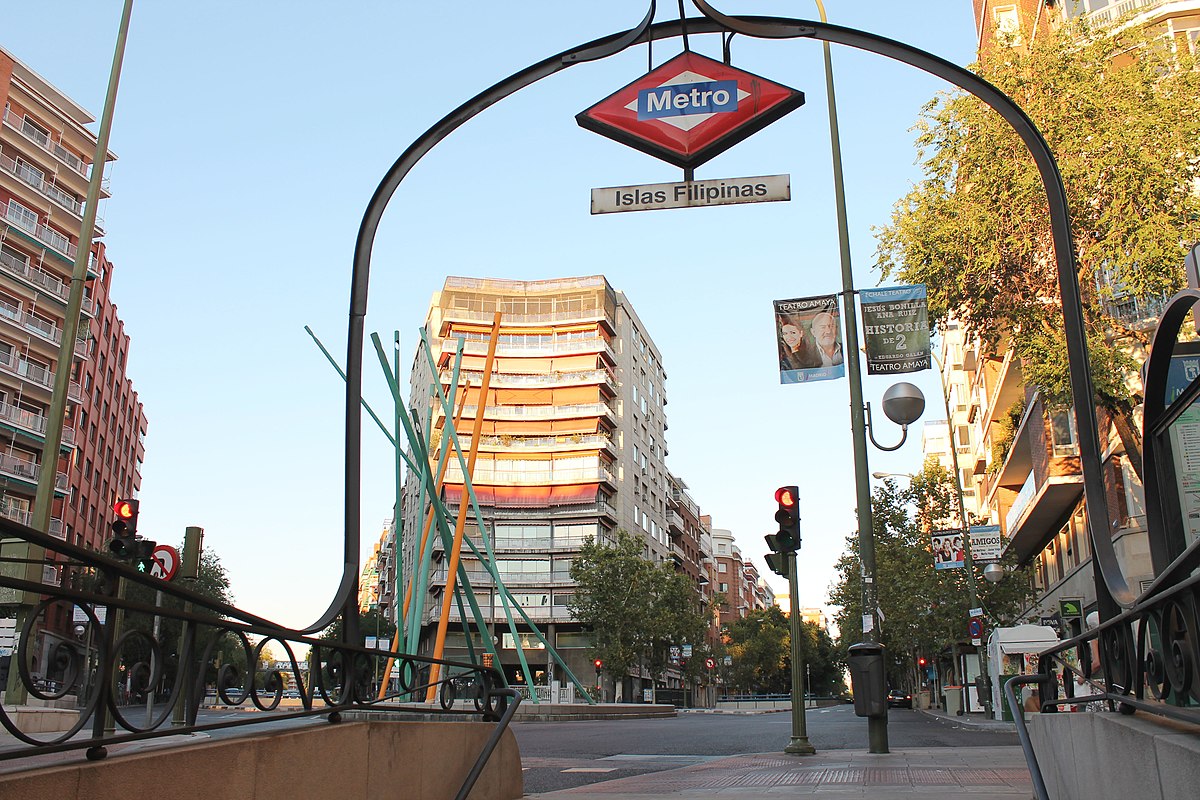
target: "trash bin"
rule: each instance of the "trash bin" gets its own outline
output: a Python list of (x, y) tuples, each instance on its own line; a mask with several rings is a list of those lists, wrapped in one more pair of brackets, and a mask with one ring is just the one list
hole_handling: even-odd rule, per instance
[(886, 682), (884, 658), (884, 647), (877, 643), (857, 643), (848, 648), (848, 664), (852, 683), (855, 713), (859, 717), (882, 718), (887, 716), (886, 696)]
[(946, 714), (963, 715), (962, 702), (962, 686), (943, 686), (945, 706)]

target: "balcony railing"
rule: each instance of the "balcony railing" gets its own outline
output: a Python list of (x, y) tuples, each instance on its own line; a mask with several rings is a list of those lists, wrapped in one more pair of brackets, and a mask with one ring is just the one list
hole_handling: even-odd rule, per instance
[(0, 169), (14, 175), (20, 180), (71, 213), (82, 218), (83, 203), (57, 186), (52, 182), (46, 180), (40, 171), (5, 156), (0, 156)]
[[(614, 411), (607, 403), (593, 403), (589, 404), (557, 405), (532, 405), (488, 406), (484, 407), (484, 419), (530, 419), (543, 420), (598, 416), (616, 416)], [(463, 418), (473, 418), (479, 411), (479, 406), (470, 405), (462, 407)]]
[(55, 157), (83, 178), (88, 177), (88, 169), (86, 164), (76, 155), (52, 140), (49, 136), (22, 117), (18, 116), (6, 107), (3, 112), (3, 121), (8, 124), (38, 146)]
[[(21, 358), (14, 350), (7, 352), (0, 352), (0, 370), (39, 385), (47, 389), (53, 389), (54, 373), (42, 366), (30, 363)], [(81, 400), (82, 394), (82, 388), (77, 382), (71, 381), (68, 386), (68, 397), (72, 400), (77, 402)]]
[[(44, 437), (46, 433), (47, 425), (46, 417), (40, 414), (23, 409), (0, 400), (0, 420), (7, 422), (39, 436)], [(67, 427), (63, 427), (62, 444), (67, 445), (74, 445), (74, 429)]]
[[(598, 481), (607, 481), (615, 484), (615, 477), (610, 471), (602, 467), (531, 471), (488, 470), (477, 467), (473, 474), (473, 484), (498, 485), (543, 485), (559, 483), (588, 483)], [(463, 474), (456, 464), (447, 470), (445, 481), (451, 484), (459, 484), (463, 482)]]
[(487, 447), (502, 447), (507, 450), (545, 450), (559, 448), (586, 449), (600, 448), (607, 449), (612, 447), (611, 438), (600, 434), (582, 434), (580, 435), (532, 437), (504, 435), (489, 435), (480, 437), (480, 445)]
[[(33, 515), (31, 511), (5, 505), (0, 505), (0, 516), (13, 520), (27, 526), (32, 526), (33, 520)], [(66, 537), (62, 520), (59, 518), (51, 518), (49, 526), (49, 534), (57, 539), (65, 541)]]
[[(570, 353), (597, 350), (611, 352), (611, 348), (606, 340), (601, 337), (594, 337), (583, 339), (563, 339), (548, 343), (536, 342), (518, 344), (511, 341), (498, 342), (497, 352), (509, 351), (527, 355), (551, 355), (559, 353)], [(486, 355), (489, 343), (485, 340), (465, 340), (464, 345), (464, 353), (476, 355)], [(453, 336), (443, 340), (443, 352), (452, 353), (456, 347)]]
[[(494, 387), (505, 386), (509, 387), (570, 385), (602, 381), (615, 387), (616, 383), (610, 372), (604, 369), (527, 374), (507, 373), (494, 373), (489, 384)], [(483, 373), (475, 371), (464, 371), (460, 373), (460, 381), (469, 380), (472, 386), (479, 387), (482, 382)], [(443, 383), (448, 382), (450, 375), (446, 372), (443, 376)]]
[(27, 261), (0, 250), (0, 269), (23, 280), (37, 289), (45, 291), (51, 294), (61, 301), (66, 302), (69, 297), (69, 287), (63, 280), (40, 269), (33, 266)]
[(4, 208), (4, 219), (24, 231), (37, 240), (68, 260), (73, 261), (77, 252), (77, 247), (71, 243), (65, 236), (42, 224), (31, 221), (9, 206)]
[[(40, 474), (41, 468), (37, 462), (25, 459), (5, 453), (0, 453), (0, 473), (11, 475), (23, 480), (36, 483)], [(61, 491), (66, 491), (68, 476), (61, 472), (56, 474), (55, 489)]]
[[(595, 320), (606, 316), (603, 308), (568, 310), (543, 314), (517, 314), (503, 313), (502, 324), (509, 325), (565, 323)], [(442, 311), (445, 318), (492, 323), (495, 311), (478, 311), (454, 308), (447, 308)]]

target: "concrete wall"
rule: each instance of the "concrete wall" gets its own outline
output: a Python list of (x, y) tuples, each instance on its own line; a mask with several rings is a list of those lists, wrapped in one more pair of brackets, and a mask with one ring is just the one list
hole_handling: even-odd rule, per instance
[[(221, 740), (179, 748), (158, 747), (152, 751), (123, 754), (114, 748), (107, 759), (95, 762), (80, 761), (0, 776), (0, 797), (27, 800), (95, 800), (99, 798), (153, 798), (159, 800), (355, 800), (373, 797), (454, 798), (495, 724), (478, 722), (371, 722), (353, 722)], [(515, 800), (524, 794), (518, 746), (510, 728), (504, 735), (469, 797), (473, 800)]]
[(1106, 797), (1145, 800), (1176, 800), (1196, 797), (1200, 786), (1200, 726), (1184, 724), (1142, 713), (1130, 716), (1113, 713), (1080, 713), (1030, 714), (1030, 735), (1051, 800), (1095, 800)]

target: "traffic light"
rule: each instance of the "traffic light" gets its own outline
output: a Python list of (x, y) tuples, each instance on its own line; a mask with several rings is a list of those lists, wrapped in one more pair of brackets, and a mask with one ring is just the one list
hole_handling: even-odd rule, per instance
[(597, 672), (601, 671), (603, 667), (603, 663), (602, 659), (598, 658), (594, 660), (594, 667)]
[(784, 486), (776, 490), (775, 495), (778, 508), (775, 515), (778, 527), (777, 537), (781, 552), (798, 550), (801, 542), (797, 486)]
[(114, 537), (108, 541), (109, 550), (116, 558), (129, 559), (134, 557), (136, 533), (139, 509), (139, 501), (135, 499), (118, 499), (113, 505), (114, 520), (109, 524)]
[(139, 538), (134, 540), (130, 559), (138, 570), (145, 573), (150, 573), (155, 561), (153, 557), (153, 552), (157, 544), (155, 541)]
[(765, 559), (770, 569), (781, 577), (788, 578), (788, 554), (793, 553), (800, 547), (798, 500), (798, 486), (784, 486), (776, 490), (775, 497), (778, 507), (775, 516), (778, 526), (777, 532), (763, 537), (772, 552), (766, 554)]
[(918, 660), (918, 666), (922, 668), (926, 666), (927, 662), (926, 658), (924, 657), (919, 657)]

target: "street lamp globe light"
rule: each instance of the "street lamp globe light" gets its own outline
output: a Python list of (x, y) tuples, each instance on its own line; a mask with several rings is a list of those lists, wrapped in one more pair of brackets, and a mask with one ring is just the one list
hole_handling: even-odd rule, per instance
[(983, 568), (983, 576), (990, 582), (994, 584), (1000, 581), (1003, 577), (1005, 573), (1004, 567), (997, 563), (990, 563)]

